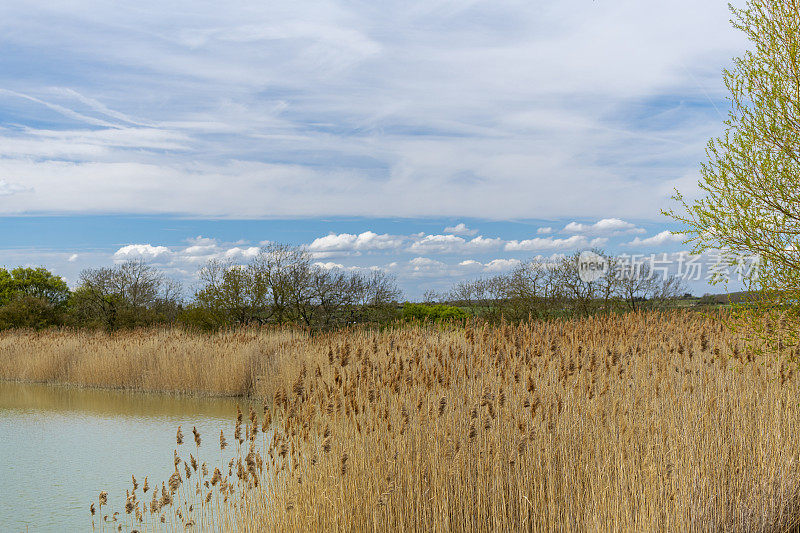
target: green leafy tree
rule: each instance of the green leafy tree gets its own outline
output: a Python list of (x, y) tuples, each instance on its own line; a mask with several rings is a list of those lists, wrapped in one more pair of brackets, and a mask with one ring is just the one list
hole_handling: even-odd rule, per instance
[(36, 268), (18, 267), (9, 272), (5, 269), (0, 269), (0, 328), (41, 328), (61, 324), (63, 317), (65, 305), (71, 293), (65, 281), (60, 277), (53, 274), (43, 267)]
[(35, 298), (40, 298), (54, 306), (63, 305), (69, 297), (70, 291), (65, 281), (60, 277), (53, 274), (43, 267), (36, 268), (18, 267), (9, 272), (4, 269), (0, 269), (0, 304), (6, 304), (15, 298), (25, 295)]
[(731, 8), (734, 27), (745, 33), (751, 42), (751, 49), (734, 61), (732, 68), (724, 70), (724, 81), (730, 93), (730, 109), (724, 134), (708, 143), (707, 151), (708, 161), (702, 166), (700, 183), (703, 196), (689, 205), (678, 191), (675, 197), (686, 211), (680, 213), (670, 210), (665, 213), (688, 225), (688, 242), (693, 243), (695, 253), (716, 249), (733, 251), (730, 262), (741, 261), (741, 257), (759, 257), (758, 268), (745, 269), (746, 283), (751, 291), (751, 300), (737, 309), (735, 324), (750, 328), (779, 347), (797, 343), (800, 320), (800, 200), (800, 2), (796, 0), (750, 0), (744, 9)]
[(20, 295), (0, 308), (0, 329), (16, 328), (39, 329), (61, 325), (64, 317), (64, 311), (62, 306), (54, 306), (44, 299), (26, 295)]

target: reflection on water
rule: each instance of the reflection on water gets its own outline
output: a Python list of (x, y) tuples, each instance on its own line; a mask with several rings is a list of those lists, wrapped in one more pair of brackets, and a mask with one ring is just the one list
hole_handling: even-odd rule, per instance
[[(153, 486), (171, 474), (176, 428), (180, 423), (191, 444), (191, 427), (196, 425), (203, 438), (201, 457), (217, 465), (222, 457), (217, 445), (220, 429), (232, 434), (238, 400), (227, 398), (203, 398), (142, 393), (79, 389), (38, 384), (0, 382), (0, 531), (91, 531), (91, 522), (88, 507), (102, 489), (108, 491), (111, 511), (122, 511), (125, 497), (125, 489), (130, 487), (130, 476), (134, 473), (141, 484), (146, 474)], [(195, 451), (193, 444), (184, 446), (186, 457)]]
[(86, 389), (40, 384), (29, 384), (0, 381), (0, 410), (20, 410), (53, 411), (59, 413), (80, 413), (100, 416), (131, 417), (138, 418), (183, 416), (187, 413), (205, 417), (219, 418), (235, 416), (236, 405), (241, 399), (201, 397), (95, 389)]

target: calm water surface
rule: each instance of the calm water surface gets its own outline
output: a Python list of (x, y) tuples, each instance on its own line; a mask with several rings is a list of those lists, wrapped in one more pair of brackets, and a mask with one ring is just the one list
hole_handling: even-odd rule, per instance
[(109, 491), (109, 510), (124, 513), (125, 490), (131, 487), (131, 474), (135, 474), (141, 487), (146, 474), (152, 487), (171, 475), (177, 425), (182, 425), (185, 439), (183, 456), (195, 451), (191, 430), (196, 425), (203, 438), (200, 457), (216, 465), (222, 460), (218, 446), (220, 429), (224, 430), (227, 438), (231, 443), (238, 399), (198, 398), (153, 394), (80, 389), (38, 384), (23, 384), (0, 381), (0, 532), (38, 531), (91, 531), (90, 502), (96, 502), (100, 491)]

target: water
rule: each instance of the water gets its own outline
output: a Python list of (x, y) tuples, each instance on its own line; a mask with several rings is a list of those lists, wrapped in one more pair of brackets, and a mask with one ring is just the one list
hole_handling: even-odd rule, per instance
[(141, 490), (145, 475), (149, 476), (151, 487), (169, 477), (173, 470), (173, 453), (177, 426), (182, 424), (185, 441), (178, 454), (187, 459), (190, 452), (195, 453), (191, 426), (196, 426), (202, 436), (201, 457), (212, 465), (220, 463), (219, 432), (224, 429), (227, 440), (231, 443), (238, 399), (196, 398), (156, 394), (80, 389), (37, 384), (24, 384), (0, 381), (0, 532), (92, 531), (89, 503), (97, 501), (99, 492), (105, 490), (109, 495), (109, 507), (103, 510), (124, 512), (125, 490), (131, 487), (131, 474), (135, 474)]

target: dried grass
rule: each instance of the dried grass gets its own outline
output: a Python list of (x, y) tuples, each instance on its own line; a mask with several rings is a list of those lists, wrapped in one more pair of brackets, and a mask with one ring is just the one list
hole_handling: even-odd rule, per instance
[[(254, 411), (248, 424), (241, 412), (236, 422), (235, 461), (216, 466), (210, 479), (202, 472), (185, 481), (177, 467), (155, 508), (130, 525), (144, 531), (163, 524), (180, 529), (191, 523), (205, 531), (717, 531), (776, 531), (794, 528), (800, 515), (800, 390), (794, 368), (777, 358), (753, 354), (716, 319), (690, 314), (650, 314), (488, 327), (410, 327), (382, 332), (346, 331), (305, 340), (301, 351), (278, 351), (270, 374), (258, 383), (272, 424), (260, 433)], [(201, 447), (199, 441), (184, 452), (213, 463), (220, 450)]]
[(275, 359), (285, 351), (301, 351), (307, 336), (298, 330), (249, 330), (221, 333), (209, 336), (194, 334), (178, 330), (120, 331), (113, 334), (86, 331), (6, 332), (0, 337), (0, 379), (5, 379), (139, 390), (222, 395), (247, 395), (255, 390), (257, 377), (269, 373)]

